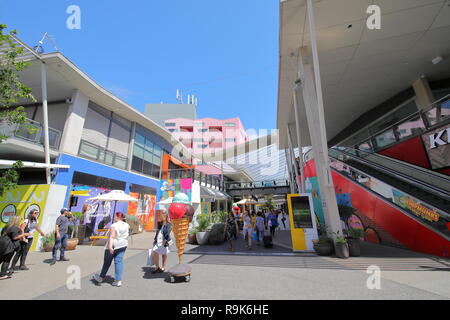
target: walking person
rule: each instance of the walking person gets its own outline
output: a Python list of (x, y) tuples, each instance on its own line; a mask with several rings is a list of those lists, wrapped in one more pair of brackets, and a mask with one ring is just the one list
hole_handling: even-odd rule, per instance
[(255, 229), (257, 233), (257, 243), (259, 246), (262, 240), (263, 240), (265, 227), (264, 218), (262, 212), (259, 212), (256, 218), (255, 225)]
[(225, 225), (224, 230), (225, 235), (227, 240), (229, 244), (229, 249), (234, 252), (233, 240), (237, 240), (237, 234), (239, 233), (239, 229), (238, 225), (237, 220), (234, 215), (233, 212), (229, 212), (228, 215)]
[(284, 230), (288, 229), (286, 228), (286, 224), (285, 223), (287, 219), (286, 217), (286, 213), (283, 211), (281, 211), (281, 216), (282, 214), (281, 220), (283, 224)]
[(25, 264), (28, 253), (32, 245), (35, 231), (38, 231), (42, 237), (45, 237), (45, 233), (38, 227), (38, 211), (34, 209), (29, 213), (27, 217), (20, 226), (23, 233), (29, 234), (28, 236), (23, 238), (20, 242), (20, 246), (13, 259), (12, 258), (12, 263), (10, 269), (13, 273), (16, 269), (16, 265), (20, 257), (20, 265), (17, 270), (30, 270)]
[[(156, 267), (152, 272), (152, 274), (164, 272), (166, 270), (167, 254), (170, 252), (169, 247), (169, 242), (171, 239), (170, 235), (171, 231), (171, 224), (168, 220), (168, 216), (166, 212), (161, 215), (161, 225), (156, 234), (154, 240), (152, 252), (153, 258), (154, 263)], [(162, 268), (160, 268), (159, 263), (159, 255), (163, 256), (162, 257)]]
[(246, 248), (250, 250), (252, 249), (251, 244), (252, 246), (252, 239), (253, 227), (250, 214), (248, 211), (245, 211), (244, 215), (243, 216), (243, 225), (244, 239), (246, 244)]
[(12, 277), (11, 273), (8, 273), (9, 265), (13, 257), (15, 252), (19, 250), (21, 238), (22, 239), (30, 234), (25, 233), (19, 228), (21, 220), (21, 216), (11, 216), (7, 226), (2, 229), (2, 236), (5, 236), (5, 239), (9, 238), (7, 247), (5, 249), (0, 258), (1, 267), (0, 276), (0, 280), (8, 279)]
[(273, 211), (275, 210), (271, 210), (271, 212), (268, 217), (268, 224), (270, 228), (270, 233), (273, 238), (275, 235), (275, 231), (279, 224), (278, 223), (278, 215)]
[(67, 245), (68, 234), (67, 234), (70, 221), (67, 215), (70, 213), (68, 209), (64, 208), (59, 211), (61, 215), (57, 218), (55, 228), (55, 243), (53, 248), (51, 265), (55, 265), (57, 258), (57, 250), (60, 249), (60, 261), (68, 261), (70, 260), (65, 258), (65, 249)]
[(99, 283), (103, 282), (111, 265), (114, 259), (115, 271), (115, 276), (112, 285), (118, 287), (122, 286), (123, 262), (123, 258), (128, 245), (129, 230), (130, 228), (129, 224), (125, 222), (125, 215), (121, 212), (116, 212), (114, 216), (114, 222), (110, 227), (108, 240), (105, 246), (104, 255), (104, 261), (100, 275), (94, 275), (93, 279)]

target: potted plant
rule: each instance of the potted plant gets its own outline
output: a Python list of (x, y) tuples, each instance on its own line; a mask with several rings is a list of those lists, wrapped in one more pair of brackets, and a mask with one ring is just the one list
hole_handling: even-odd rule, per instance
[(78, 225), (74, 224), (68, 226), (68, 233), (70, 236), (70, 237), (67, 241), (66, 249), (64, 249), (68, 251), (72, 250), (75, 250), (78, 243), (79, 243), (79, 239), (77, 237), (77, 229)]
[(344, 236), (340, 235), (339, 231), (337, 234), (336, 232), (335, 247), (335, 251), (336, 255), (338, 258), (347, 259), (349, 256), (349, 249), (347, 241)]
[(332, 255), (334, 251), (334, 247), (332, 239), (330, 239), (327, 235), (327, 228), (325, 224), (319, 224), (318, 227), (319, 238), (317, 240), (313, 240), (313, 247), (315, 251), (318, 255), (324, 256), (328, 256)]
[(318, 255), (323, 256), (328, 256), (332, 255), (334, 250), (333, 243), (331, 239), (325, 235), (320, 235), (322, 236), (319, 236), (318, 240), (313, 240), (313, 246), (314, 250)]
[(46, 252), (51, 252), (53, 249), (55, 242), (55, 232), (53, 231), (48, 233), (43, 237), (42, 238), (42, 249)]
[(196, 219), (197, 223), (196, 231), (196, 239), (198, 244), (200, 245), (204, 245), (208, 243), (209, 230), (211, 222), (211, 218), (209, 214), (198, 214)]
[(81, 212), (71, 212), (74, 217), (75, 215), (77, 222), (76, 231), (76, 235), (78, 239), (78, 243), (81, 244), (83, 243), (85, 238), (86, 238), (86, 226), (84, 223), (84, 214)]
[(196, 233), (197, 233), (197, 229), (198, 228), (194, 227), (190, 229), (188, 233), (188, 243), (195, 245), (197, 244)]
[(359, 228), (358, 229), (354, 228), (350, 228), (348, 232), (348, 236), (347, 240), (349, 248), (349, 252), (350, 256), (356, 256), (354, 257), (360, 256), (361, 252), (360, 245), (360, 239), (364, 237), (365, 233), (363, 229)]

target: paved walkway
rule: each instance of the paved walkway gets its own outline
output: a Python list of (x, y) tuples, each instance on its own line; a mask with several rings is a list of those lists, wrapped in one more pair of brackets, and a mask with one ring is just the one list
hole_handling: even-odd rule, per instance
[[(236, 253), (228, 252), (226, 244), (218, 246), (195, 246), (187, 245), (184, 262), (191, 265), (193, 273), (191, 282), (173, 284), (166, 282), (166, 274), (151, 275), (152, 268), (146, 266), (147, 250), (153, 241), (154, 233), (144, 233), (134, 236), (126, 253), (125, 261), (124, 284), (121, 288), (111, 287), (112, 277), (105, 283), (97, 285), (90, 280), (94, 273), (98, 273), (102, 263), (103, 247), (78, 246), (76, 250), (67, 252), (68, 262), (59, 262), (51, 267), (47, 263), (51, 253), (30, 252), (28, 260), (31, 271), (17, 272), (12, 279), (0, 281), (0, 299), (143, 299), (253, 299), (443, 299), (450, 299), (449, 261), (394, 248), (385, 248), (369, 244), (363, 248), (363, 256), (346, 260), (329, 257), (321, 257), (311, 254), (295, 254), (286, 248), (278, 245), (274, 249), (256, 248), (250, 252), (241, 245)], [(369, 290), (366, 285), (369, 276), (366, 272), (366, 266), (375, 264), (381, 267), (381, 290)], [(69, 290), (66, 285), (69, 275), (66, 268), (71, 265), (79, 266), (81, 274), (81, 289)], [(177, 253), (172, 251), (168, 258), (168, 267), (177, 263)], [(281, 233), (274, 238), (282, 245), (285, 239)], [(109, 273), (113, 276), (113, 266)]]

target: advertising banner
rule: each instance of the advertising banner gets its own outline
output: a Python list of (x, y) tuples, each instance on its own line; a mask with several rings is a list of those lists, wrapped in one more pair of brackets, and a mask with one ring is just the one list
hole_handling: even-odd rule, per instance
[(160, 197), (159, 201), (162, 201), (171, 197), (174, 197), (177, 193), (182, 192), (186, 194), (192, 203), (192, 178), (183, 178), (181, 179), (168, 179), (160, 181)]
[(450, 126), (448, 125), (422, 135), (422, 139), (425, 146), (432, 169), (439, 169), (447, 167), (450, 167)]
[(148, 194), (142, 194), (135, 192), (130, 192), (130, 196), (131, 196), (139, 200), (136, 202), (129, 202), (128, 207), (127, 215), (134, 215), (138, 217), (143, 225), (145, 230), (153, 230), (155, 225), (156, 196)]
[(393, 189), (393, 193), (394, 197), (393, 201), (398, 205), (404, 208), (413, 213), (417, 216), (421, 218), (430, 222), (438, 222), (440, 218), (440, 215), (435, 208), (430, 208), (421, 202), (416, 199), (409, 196), (398, 190)]

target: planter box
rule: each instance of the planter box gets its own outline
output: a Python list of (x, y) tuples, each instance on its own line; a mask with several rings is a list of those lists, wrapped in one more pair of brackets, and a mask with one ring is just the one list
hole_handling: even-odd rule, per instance
[(335, 243), (335, 252), (337, 257), (343, 259), (348, 259), (349, 257), (349, 250), (348, 243)]
[(332, 255), (334, 251), (334, 247), (332, 243), (330, 242), (326, 242), (328, 243), (314, 243), (313, 246), (314, 249), (317, 254), (321, 256), (330, 256)]
[(358, 257), (361, 255), (360, 240), (361, 239), (350, 238), (348, 239), (347, 239), (349, 250), (349, 255), (352, 257)]
[(196, 235), (196, 239), (198, 244), (200, 245), (204, 245), (208, 243), (209, 232), (197, 232)]
[(196, 234), (188, 234), (188, 238), (187, 236), (188, 242), (189, 244), (196, 245), (197, 243)]
[(43, 247), (44, 252), (52, 252), (54, 245), (54, 244), (50, 245), (44, 246)]
[(71, 238), (67, 240), (67, 245), (65, 250), (68, 251), (75, 250), (77, 245), (79, 241), (79, 239), (77, 238)]

